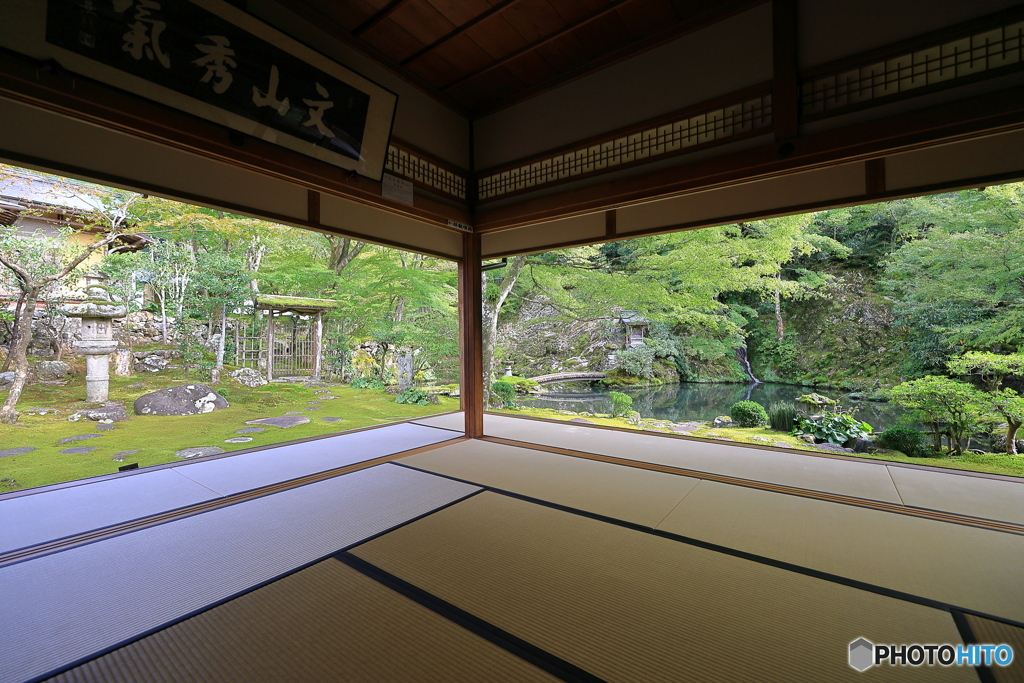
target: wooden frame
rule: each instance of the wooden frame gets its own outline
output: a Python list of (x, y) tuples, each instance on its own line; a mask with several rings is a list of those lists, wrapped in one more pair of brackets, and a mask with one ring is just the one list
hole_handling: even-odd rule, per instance
[(465, 435), (469, 438), (478, 438), (483, 435), (483, 414), (484, 410), (482, 334), (482, 283), (480, 235), (466, 233), (463, 238), (463, 257), (459, 264), (458, 276), (459, 281), (460, 361), (460, 390), (462, 407), (465, 412)]

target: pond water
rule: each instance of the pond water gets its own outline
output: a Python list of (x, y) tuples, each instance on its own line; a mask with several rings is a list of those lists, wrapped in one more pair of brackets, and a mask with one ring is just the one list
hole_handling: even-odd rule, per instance
[[(720, 415), (726, 415), (733, 404), (742, 400), (753, 400), (766, 407), (776, 401), (792, 401), (799, 396), (813, 392), (813, 388), (773, 383), (746, 384), (726, 383), (682, 383), (673, 385), (619, 390), (633, 397), (633, 408), (645, 418), (677, 421), (696, 420), (711, 420)], [(581, 412), (608, 413), (612, 405), (606, 395), (612, 390), (581, 382), (544, 385), (548, 393), (517, 401), (524, 406)], [(878, 432), (894, 424), (905, 411), (893, 404), (867, 401), (853, 401), (838, 392), (825, 389), (817, 392), (838, 400), (860, 420), (868, 422)]]

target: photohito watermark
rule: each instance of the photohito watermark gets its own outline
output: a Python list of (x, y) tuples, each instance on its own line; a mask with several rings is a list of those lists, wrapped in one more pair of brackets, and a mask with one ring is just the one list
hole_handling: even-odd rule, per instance
[(1005, 644), (973, 644), (969, 645), (937, 644), (875, 644), (862, 637), (849, 643), (849, 665), (859, 671), (864, 671), (874, 666), (882, 665), (897, 666), (998, 666), (1005, 667), (1012, 663), (1014, 656), (1012, 647)]

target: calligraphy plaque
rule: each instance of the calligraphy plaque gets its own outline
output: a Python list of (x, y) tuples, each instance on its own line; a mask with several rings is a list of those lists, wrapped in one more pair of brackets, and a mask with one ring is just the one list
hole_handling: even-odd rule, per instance
[(376, 180), (381, 181), (398, 96), (222, 0), (47, 0), (43, 2), (16, 2), (20, 21), (13, 22), (19, 30), (0, 30), (2, 45), (38, 59), (55, 59), (63, 68)]

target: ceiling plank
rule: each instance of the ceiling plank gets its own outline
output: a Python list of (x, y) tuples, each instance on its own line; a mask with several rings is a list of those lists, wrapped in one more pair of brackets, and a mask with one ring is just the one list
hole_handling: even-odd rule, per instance
[(441, 46), (459, 35), (464, 33), (486, 19), (521, 1), (522, 0), (503, 0), (463, 25), (457, 27), (432, 43), (399, 62), (399, 66), (404, 66)]
[(571, 24), (567, 25), (560, 30), (540, 40), (527, 45), (520, 49), (510, 53), (486, 67), (461, 77), (441, 87), (442, 92), (463, 82), (480, 76), (506, 64), (520, 56), (554, 40), (563, 35), (588, 24), (614, 11), (620, 6), (632, 0), (615, 0), (601, 10)]
[(410, 0), (391, 0), (386, 6), (359, 25), (351, 32), (354, 37), (358, 37), (363, 33), (377, 24)]

